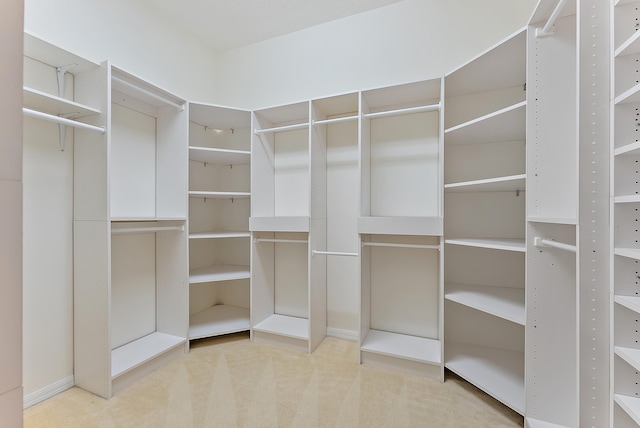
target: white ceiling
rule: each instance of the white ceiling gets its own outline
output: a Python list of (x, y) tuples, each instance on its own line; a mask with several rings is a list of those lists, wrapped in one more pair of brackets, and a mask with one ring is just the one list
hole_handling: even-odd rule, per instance
[(161, 14), (166, 14), (170, 19), (202, 39), (215, 50), (224, 50), (239, 47), (338, 19), (396, 3), (403, 0), (141, 0), (152, 7), (156, 7)]

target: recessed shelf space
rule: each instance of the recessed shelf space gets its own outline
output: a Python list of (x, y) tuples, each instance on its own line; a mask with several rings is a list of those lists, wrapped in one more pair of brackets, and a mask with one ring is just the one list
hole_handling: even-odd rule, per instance
[(410, 360), (422, 363), (438, 365), (442, 364), (442, 358), (441, 341), (427, 338), (370, 329), (361, 344), (361, 352), (378, 354)]
[(189, 321), (189, 339), (192, 340), (250, 330), (250, 310), (246, 308), (221, 304), (212, 306), (201, 311), (191, 315)]
[(521, 325), (525, 325), (525, 293), (523, 288), (500, 287), (462, 284), (445, 284), (445, 299), (453, 301)]
[(187, 341), (184, 337), (179, 337), (156, 332), (121, 346), (112, 351), (111, 362), (111, 374), (112, 378), (117, 378), (157, 357), (162, 354), (182, 345)]
[(207, 266), (199, 268), (190, 269), (189, 274), (189, 283), (192, 284), (210, 282), (216, 282), (240, 279), (250, 279), (250, 269), (249, 265), (233, 265), (221, 264), (219, 265)]
[(273, 314), (257, 324), (253, 326), (253, 331), (266, 333), (289, 337), (296, 339), (309, 340), (309, 332), (308, 319), (304, 318), (290, 316), (277, 314)]
[(458, 125), (445, 129), (445, 144), (467, 144), (523, 140), (525, 136), (526, 101), (522, 101), (518, 103)]
[(444, 184), (445, 192), (517, 192), (525, 190), (526, 182), (526, 174), (520, 174), (511, 176), (491, 178), (456, 183)]
[(640, 425), (640, 398), (619, 394), (614, 394), (614, 403), (622, 409), (635, 423)]
[(92, 115), (101, 114), (99, 109), (84, 105), (70, 100), (28, 87), (23, 87), (23, 98), (24, 106), (29, 108), (73, 120)]
[(194, 161), (201, 162), (205, 164), (220, 165), (231, 165), (250, 164), (250, 151), (242, 150), (238, 150), (220, 149), (204, 147), (189, 146), (189, 159)]

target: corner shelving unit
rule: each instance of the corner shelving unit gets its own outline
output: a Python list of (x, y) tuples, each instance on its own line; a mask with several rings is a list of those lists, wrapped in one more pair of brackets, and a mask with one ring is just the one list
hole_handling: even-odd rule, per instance
[(478, 387), (520, 413), (525, 411), (524, 365), (525, 313), (525, 191), (526, 187), (525, 142), (527, 99), (525, 90), (526, 78), (526, 30), (521, 30), (447, 75), (444, 80), (445, 110), (444, 150), (445, 156), (444, 183), (445, 289), (445, 366)]
[(442, 128), (441, 100), (443, 80), (439, 78), (401, 85), (361, 91), (360, 158), (360, 216), (358, 220), (358, 232), (362, 241), (360, 253), (361, 270), (360, 361), (397, 368), (431, 376), (442, 380), (444, 376), (442, 338), (442, 260), (440, 256), (442, 231)]
[(187, 234), (186, 230), (187, 152), (187, 116), (185, 101), (105, 62), (100, 68), (101, 76), (82, 82), (82, 90), (91, 90), (104, 114), (106, 134), (98, 140), (87, 130), (75, 130), (74, 153), (74, 373), (76, 385), (104, 398), (109, 398), (120, 389), (173, 358), (185, 352), (187, 340)]
[(251, 112), (198, 103), (189, 103), (189, 288), (190, 304), (189, 339), (196, 339), (249, 330), (250, 326), (250, 265), (250, 238), (249, 225), (250, 203)]
[(252, 131), (252, 156), (251, 171), (253, 196), (251, 209), (250, 228), (252, 235), (251, 268), (251, 340), (278, 344), (311, 353), (326, 335), (326, 258), (313, 256), (312, 250), (326, 251), (326, 142), (310, 129), (312, 116), (310, 101), (294, 104), (257, 110), (253, 112)]

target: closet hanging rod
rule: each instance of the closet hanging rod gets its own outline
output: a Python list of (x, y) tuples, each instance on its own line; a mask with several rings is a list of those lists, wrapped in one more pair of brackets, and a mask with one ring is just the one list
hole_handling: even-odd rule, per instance
[(265, 133), (277, 132), (289, 130), (303, 129), (309, 126), (309, 122), (304, 123), (289, 125), (287, 125), (278, 127), (262, 129), (255, 129), (255, 134), (258, 135)]
[(559, 0), (556, 6), (545, 24), (542, 28), (536, 28), (535, 35), (537, 37), (541, 37), (546, 36), (553, 35), (555, 31), (553, 29), (555, 22), (559, 16), (567, 0)]
[(442, 104), (438, 103), (437, 104), (422, 106), (400, 109), (364, 114), (363, 117), (368, 119), (382, 117), (400, 115), (431, 111), (439, 110)]
[(112, 228), (111, 233), (114, 234), (122, 234), (145, 233), (152, 233), (166, 231), (178, 231), (182, 232), (186, 229), (182, 225), (180, 226), (168, 226), (146, 227), (132, 227)]
[(96, 126), (77, 121), (54, 115), (30, 109), (26, 108), (23, 108), (23, 114), (27, 116), (38, 118), (53, 122), (64, 125), (67, 125), (78, 128), (91, 130), (100, 132), (101, 133), (105, 133), (105, 128), (103, 127)]
[(180, 111), (184, 111), (185, 107), (184, 104), (180, 104), (148, 90), (135, 85), (131, 83), (116, 76), (112, 76), (112, 80), (137, 92), (148, 96), (165, 104), (173, 107)]
[(551, 247), (575, 253), (577, 252), (577, 247), (574, 245), (568, 244), (547, 239), (540, 237), (534, 237), (534, 246), (539, 247)]
[(255, 238), (254, 241), (256, 243), (290, 243), (307, 244), (309, 240), (293, 239), (288, 239), (268, 238)]
[(440, 250), (440, 245), (418, 244), (412, 244), (392, 243), (370, 242), (366, 241), (362, 241), (362, 246), (381, 247), (391, 247), (406, 248), (429, 249)]
[(326, 251), (313, 250), (311, 255), (322, 255), (343, 256), (352, 256), (356, 257), (359, 256), (359, 253), (346, 252)]
[(312, 124), (315, 125), (327, 124), (346, 121), (357, 120), (359, 116), (355, 115), (356, 116), (351, 116), (343, 117), (328, 119), (316, 120), (312, 121)]

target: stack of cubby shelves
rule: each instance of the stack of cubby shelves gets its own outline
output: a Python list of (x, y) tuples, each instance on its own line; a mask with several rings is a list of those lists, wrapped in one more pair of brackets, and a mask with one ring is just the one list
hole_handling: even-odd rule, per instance
[(187, 146), (186, 142), (188, 120), (185, 101), (105, 62), (91, 76), (76, 78), (76, 96), (93, 103), (103, 114), (100, 119), (106, 126), (105, 136), (80, 129), (74, 133), (74, 372), (76, 385), (107, 399), (124, 386), (172, 358), (185, 352), (187, 329), (187, 237), (186, 230)]
[(441, 187), (442, 179), (442, 120), (441, 107), (442, 79), (438, 78), (404, 85), (361, 91), (360, 158), (361, 203), (358, 230), (362, 243), (361, 254), (361, 285), (360, 362), (391, 366), (443, 379), (444, 371), (442, 360), (442, 261), (441, 257), (442, 217)]
[(189, 298), (189, 339), (196, 339), (249, 330), (250, 326), (250, 284), (250, 250), (249, 239), (251, 138), (250, 134), (251, 112), (204, 104), (190, 103), (189, 110)]
[(612, 37), (613, 41), (612, 62), (613, 99), (612, 104), (612, 183), (613, 201), (612, 214), (613, 258), (612, 267), (613, 271), (612, 292), (613, 296), (612, 323), (613, 340), (612, 363), (613, 422), (616, 427), (635, 427), (640, 425), (640, 352), (638, 326), (640, 319), (640, 286), (638, 281), (640, 269), (640, 235), (638, 227), (640, 204), (640, 168), (640, 139), (638, 135), (640, 112), (640, 87), (637, 76), (640, 69), (638, 65), (640, 58), (640, 32), (637, 27), (640, 17), (640, 2), (614, 1), (612, 8)]
[(444, 229), (445, 241), (445, 366), (520, 413), (525, 413), (524, 371), (525, 307), (525, 189), (526, 47), (526, 31), (519, 32), (445, 76), (445, 185)]

